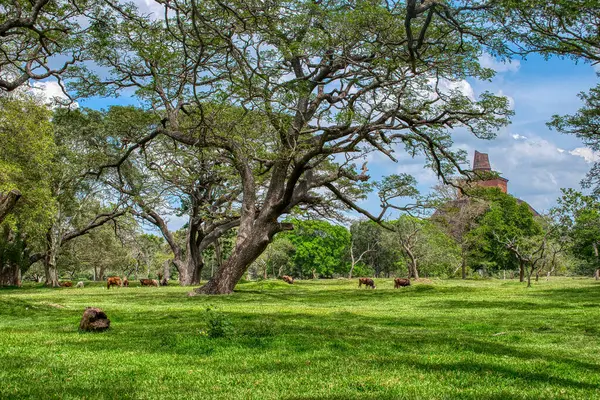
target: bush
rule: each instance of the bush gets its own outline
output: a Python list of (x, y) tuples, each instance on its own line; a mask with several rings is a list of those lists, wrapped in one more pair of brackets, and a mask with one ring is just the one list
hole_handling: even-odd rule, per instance
[(217, 338), (221, 338), (230, 337), (233, 332), (233, 328), (227, 316), (223, 313), (219, 311), (214, 308), (209, 306), (206, 310), (204, 317), (206, 325), (206, 329), (202, 332), (211, 339)]

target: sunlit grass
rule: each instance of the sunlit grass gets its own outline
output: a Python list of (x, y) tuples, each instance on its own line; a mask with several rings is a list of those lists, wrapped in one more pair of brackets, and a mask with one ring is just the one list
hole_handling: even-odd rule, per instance
[[(235, 295), (216, 297), (186, 297), (187, 287), (107, 289), (103, 287), (60, 289), (29, 288), (0, 290), (0, 398), (109, 398), (288, 399), (587, 399), (600, 398), (600, 285), (591, 279), (565, 279), (542, 280), (529, 290), (515, 281), (435, 281), (395, 290), (391, 280), (377, 280), (377, 290), (358, 289), (356, 280), (299, 281), (291, 286), (277, 280), (239, 284)], [(100, 334), (78, 333), (78, 321), (86, 305), (103, 308), (112, 320), (111, 330)], [(216, 315), (230, 327), (227, 337), (210, 338), (207, 334), (207, 306), (217, 310)]]

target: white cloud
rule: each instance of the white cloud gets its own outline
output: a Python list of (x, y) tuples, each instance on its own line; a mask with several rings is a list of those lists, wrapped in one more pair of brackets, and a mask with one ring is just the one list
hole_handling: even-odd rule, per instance
[(553, 206), (560, 195), (560, 188), (578, 188), (581, 181), (589, 170), (590, 166), (582, 156), (593, 156), (591, 152), (579, 150), (577, 145), (565, 147), (566, 143), (557, 145), (563, 138), (551, 132), (537, 133), (528, 130), (516, 132), (509, 127), (501, 130), (495, 140), (490, 141), (478, 140), (466, 132), (456, 133), (456, 146), (469, 152), (469, 161), (472, 161), (474, 149), (488, 154), (492, 168), (508, 180), (508, 189), (509, 193), (527, 202), (540, 213), (547, 210)]
[(492, 69), (499, 73), (506, 72), (515, 72), (519, 70), (520, 66), (520, 60), (510, 60), (506, 61), (498, 60), (489, 54), (485, 52), (479, 59), (480, 65), (483, 67)]
[(134, 0), (134, 4), (138, 7), (139, 11), (145, 14), (149, 14), (156, 19), (164, 14), (164, 6), (154, 0)]
[(569, 154), (576, 156), (581, 157), (588, 163), (590, 163), (600, 161), (600, 152), (596, 152), (586, 147), (579, 147), (569, 151)]
[(460, 92), (467, 97), (473, 101), (475, 101), (475, 94), (474, 90), (470, 84), (466, 80), (452, 81), (445, 79), (440, 79), (439, 84), (440, 91), (443, 93), (449, 93), (456, 90)]
[[(49, 105), (55, 107), (61, 104), (67, 104), (70, 100), (64, 93), (58, 82), (54, 81), (40, 81), (38, 82), (34, 82), (32, 86), (32, 91), (36, 96), (40, 97), (40, 100)], [(77, 108), (79, 104), (75, 103), (71, 107)]]

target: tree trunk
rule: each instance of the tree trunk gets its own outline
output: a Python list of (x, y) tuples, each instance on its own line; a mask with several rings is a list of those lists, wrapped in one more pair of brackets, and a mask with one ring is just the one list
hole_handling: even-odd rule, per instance
[(419, 279), (419, 274), (416, 259), (415, 259), (412, 265), (412, 277), (415, 279)]
[(524, 264), (521, 260), (519, 263), (519, 280), (520, 282), (524, 282), (525, 278), (525, 271)]
[(59, 287), (58, 272), (56, 266), (57, 251), (59, 246), (59, 235), (54, 230), (57, 228), (53, 226), (47, 233), (46, 253), (45, 256), (44, 261), (45, 279), (46, 277), (45, 285), (53, 287)]
[(230, 294), (249, 266), (259, 257), (269, 244), (272, 238), (271, 227), (267, 226), (260, 228), (254, 228), (252, 234), (247, 236), (241, 243), (237, 244), (232, 254), (217, 271), (215, 275), (203, 286), (194, 290), (190, 295), (201, 294)]
[(168, 280), (166, 281), (170, 280), (170, 273), (172, 260), (166, 260), (164, 263), (163, 267), (163, 271), (164, 279)]
[(201, 272), (204, 266), (202, 258), (198, 253), (193, 253), (188, 256), (185, 261), (173, 261), (177, 268), (179, 272), (179, 277), (180, 285), (183, 286), (196, 285), (200, 283), (200, 278)]
[(461, 277), (464, 281), (467, 277), (466, 270), (467, 265), (467, 261), (466, 252), (464, 248), (462, 248), (461, 251), (462, 264), (461, 265)]
[(20, 269), (18, 265), (12, 263), (8, 263), (4, 266), (0, 265), (0, 286), (21, 286)]
[(103, 281), (104, 279), (105, 272), (106, 270), (106, 266), (104, 265), (102, 265), (99, 267), (98, 274), (96, 277), (96, 280), (99, 281)]
[(528, 288), (531, 287), (531, 275), (532, 277), (534, 267), (532, 266), (527, 272), (527, 286)]
[[(599, 259), (600, 261), (600, 253), (598, 248), (598, 244), (597, 242), (593, 242), (593, 246), (594, 254), (598, 263)], [(598, 280), (600, 279), (600, 268), (597, 268), (595, 272), (595, 279)]]
[(419, 275), (418, 271), (417, 260), (410, 248), (406, 245), (403, 244), (403, 247), (406, 254), (409, 258), (409, 263), (407, 267), (408, 267), (409, 278), (419, 279)]
[(221, 267), (223, 263), (223, 259), (221, 242), (220, 239), (217, 239), (214, 244), (215, 257), (215, 261), (218, 266)]
[(56, 268), (56, 261), (55, 254), (53, 251), (52, 255), (47, 255), (44, 263), (45, 275), (45, 285), (53, 287), (59, 287), (58, 272)]
[(21, 193), (17, 190), (12, 190), (6, 194), (0, 193), (0, 223), (2, 223), (12, 210), (21, 196)]
[(354, 263), (352, 263), (351, 266), (348, 277), (348, 279), (352, 279), (352, 276), (354, 267)]

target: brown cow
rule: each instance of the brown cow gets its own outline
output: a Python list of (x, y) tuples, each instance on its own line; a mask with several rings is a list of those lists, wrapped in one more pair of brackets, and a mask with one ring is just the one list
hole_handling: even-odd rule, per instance
[(374, 282), (373, 279), (369, 278), (359, 278), (359, 289), (363, 284), (367, 287), (371, 287), (373, 289), (377, 288), (376, 287)]
[(63, 282), (59, 282), (60, 286), (65, 287), (72, 287), (73, 285), (74, 284), (70, 281), (67, 281)]
[(122, 286), (125, 287), (129, 287), (129, 282), (127, 277), (124, 277), (122, 281)]
[(158, 287), (158, 281), (153, 279), (140, 279), (141, 286), (154, 286)]
[(406, 287), (411, 285), (410, 279), (396, 278), (394, 280), (394, 288), (396, 289), (402, 287)]
[(282, 275), (282, 280), (289, 284), (293, 284), (294, 282), (294, 278), (290, 276), (286, 275), (284, 275), (283, 277)]
[(121, 277), (115, 276), (117, 277), (108, 277), (107, 282), (107, 289), (110, 289), (111, 286), (117, 286), (121, 287), (122, 286), (122, 282), (120, 278)]

